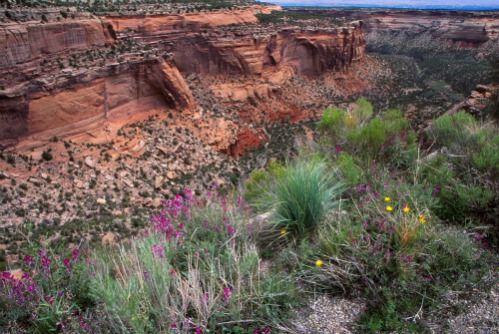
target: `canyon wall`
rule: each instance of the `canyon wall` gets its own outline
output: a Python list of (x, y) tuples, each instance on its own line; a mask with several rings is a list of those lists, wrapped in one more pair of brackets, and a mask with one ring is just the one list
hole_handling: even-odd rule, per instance
[(43, 24), (38, 23), (16, 24), (8, 24), (0, 26), (0, 68), (24, 63), (50, 56), (54, 54), (71, 52), (77, 50), (86, 50), (104, 46), (107, 43), (114, 42), (114, 33), (109, 24), (98, 19), (88, 19), (71, 22), (55, 22)]
[(417, 35), (425, 32), (459, 46), (466, 47), (477, 47), (490, 40), (499, 36), (499, 15), (495, 11), (487, 12), (453, 11), (439, 10), (438, 11), (424, 10), (384, 9), (307, 9), (294, 8), (293, 10), (304, 12), (319, 13), (333, 17), (349, 17), (356, 20), (362, 20), (364, 23), (364, 31), (366, 34), (382, 32), (394, 32), (405, 31), (414, 35)]
[[(45, 140), (53, 136), (83, 131), (103, 125), (110, 119), (124, 117), (146, 110), (185, 109), (196, 110), (197, 104), (184, 78), (189, 73), (223, 75), (248, 75), (266, 80), (278, 71), (310, 76), (318, 76), (328, 71), (344, 71), (363, 56), (364, 44), (361, 22), (354, 22), (344, 27), (307, 28), (288, 26), (260, 26), (254, 13), (268, 12), (279, 7), (256, 5), (245, 9), (194, 13), (150, 15), (107, 16), (100, 19), (88, 17), (57, 22), (39, 23), (32, 22), (0, 24), (0, 145), (4, 147), (15, 144), (20, 140)], [(230, 85), (221, 95), (233, 96)], [(271, 89), (266, 89), (266, 94), (271, 94)]]
[(217, 34), (198, 34), (169, 40), (164, 49), (172, 53), (180, 70), (187, 73), (231, 74), (252, 75), (262, 75), (266, 72), (285, 67), (291, 68), (298, 74), (317, 76), (327, 71), (339, 71), (348, 69), (352, 62), (362, 57), (365, 43), (361, 32), (361, 23), (355, 22), (347, 27), (324, 29), (315, 29), (285, 28), (275, 31), (264, 32), (244, 31), (234, 29)]
[(21, 86), (0, 93), (0, 143), (8, 145), (28, 136), (35, 140), (46, 140), (56, 135), (61, 135), (84, 131), (103, 125), (107, 120), (153, 109), (162, 110), (167, 108), (180, 109), (191, 108), (194, 104), (194, 99), (180, 73), (174, 65), (162, 59), (153, 59), (146, 61), (110, 65), (95, 72), (58, 78), (58, 83), (40, 82), (36, 85)]

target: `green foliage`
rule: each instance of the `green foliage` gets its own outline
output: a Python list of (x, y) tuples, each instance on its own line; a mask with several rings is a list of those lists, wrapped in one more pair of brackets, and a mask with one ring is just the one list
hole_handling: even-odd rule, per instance
[(332, 130), (330, 131), (340, 130), (345, 124), (347, 113), (343, 110), (332, 107), (327, 107), (323, 112), (321, 119), (318, 123), (317, 126), (319, 130)]
[(478, 169), (482, 173), (492, 179), (499, 180), (499, 135), (496, 134), (490, 138), (487, 138), (485, 141), (477, 151), (471, 154), (471, 161), (474, 167)]
[[(43, 333), (58, 332), (64, 325), (67, 331), (80, 332), (85, 328), (89, 330), (94, 330), (94, 326), (87, 324), (85, 318), (77, 316), (86, 313), (90, 308), (95, 306), (94, 301), (90, 298), (89, 285), (90, 279), (84, 262), (78, 249), (68, 252), (47, 252), (44, 248), (40, 248), (25, 257), (22, 269), (24, 273), (22, 280), (7, 278), (4, 274), (0, 281), (0, 331), (9, 330), (13, 328), (24, 328), (35, 333)], [(27, 245), (27, 247), (34, 247), (34, 245)]]
[[(409, 122), (403, 116), (401, 111), (392, 109), (387, 111), (382, 115), (372, 118), (373, 106), (364, 98), (359, 98), (349, 112), (333, 108), (326, 109), (318, 125), (322, 135), (320, 142), (327, 151), (334, 151), (338, 153), (345, 151), (353, 157), (357, 165), (362, 165), (373, 160), (391, 162), (398, 168), (410, 168), (412, 163), (417, 157), (416, 135), (410, 128)], [(346, 161), (340, 161), (339, 165), (344, 165)], [(352, 182), (352, 175), (350, 175), (348, 180)]]
[(347, 153), (341, 152), (336, 159), (335, 162), (338, 167), (341, 174), (348, 184), (357, 184), (361, 180), (362, 174), (362, 169), (358, 166), (357, 166), (353, 157)]
[(499, 212), (498, 206), (499, 202), (499, 137), (497, 133), (497, 126), (490, 124), (485, 126), (476, 121), (473, 116), (463, 111), (459, 112), (453, 115), (444, 115), (435, 120), (427, 134), (433, 141), (433, 147), (442, 149), (447, 154), (439, 156), (438, 160), (428, 161), (423, 168), (423, 173), (433, 179), (440, 189), (437, 195), (440, 200), (440, 205), (435, 211), (442, 219), (462, 225), (468, 222), (481, 225), (485, 224), (489, 226), (489, 234), (492, 239), (497, 239), (499, 228), (496, 217)]
[(423, 324), (418, 322), (408, 322), (403, 319), (413, 319), (420, 312), (426, 312), (438, 307), (444, 293), (450, 288), (454, 291), (464, 291), (467, 284), (476, 284), (488, 290), (482, 279), (489, 269), (481, 264), (490, 260), (487, 253), (479, 249), (479, 245), (461, 232), (440, 226), (432, 208), (437, 206), (439, 199), (435, 197), (433, 189), (422, 181), (412, 185), (414, 178), (401, 178), (383, 170), (384, 166), (380, 165), (364, 172), (376, 176), (369, 185), (352, 192), (352, 202), (343, 205), (343, 214), (330, 214), (317, 233), (319, 242), (318, 256), (327, 264), (317, 269), (302, 272), (302, 278), (320, 289), (346, 292), (363, 291), (369, 300), (368, 311), (359, 319), (362, 332), (396, 331), (423, 332)]
[(372, 117), (373, 111), (373, 107), (371, 103), (367, 101), (368, 100), (364, 97), (360, 97), (362, 98), (357, 99), (355, 103), (356, 107), (354, 111), (357, 117), (358, 122), (362, 124), (363, 123), (367, 121)]
[(476, 122), (472, 115), (469, 114), (462, 110), (453, 115), (444, 115), (436, 119), (432, 124), (432, 126), (428, 133), (431, 138), (441, 147), (445, 146), (449, 148), (458, 148), (467, 144), (469, 140), (470, 131), (467, 128), (476, 126)]
[(337, 204), (334, 200), (340, 193), (342, 185), (335, 178), (335, 171), (327, 170), (324, 162), (312, 159), (306, 160), (302, 158), (286, 166), (281, 175), (277, 175), (272, 181), (270, 187), (261, 189), (262, 195), (256, 204), (259, 209), (265, 211), (272, 211), (274, 224), (278, 230), (284, 229), (292, 236), (299, 239), (305, 237), (316, 230), (324, 216), (327, 209)]
[(260, 196), (261, 192), (261, 189), (265, 188), (269, 186), (273, 177), (276, 177), (282, 174), (284, 170), (284, 166), (275, 160), (271, 160), (266, 170), (260, 169), (252, 171), (249, 177), (249, 179), (244, 182), (245, 186), (245, 191), (243, 195), (244, 199), (249, 202), (256, 202)]
[[(153, 219), (156, 233), (133, 241), (130, 245), (122, 245), (116, 250), (107, 250), (99, 255), (99, 259), (93, 269), (95, 273), (93, 286), (94, 296), (104, 304), (107, 314), (114, 320), (114, 325), (126, 324), (130, 332), (154, 333), (171, 330), (173, 324), (180, 332), (191, 332), (197, 327), (203, 331), (222, 332), (243, 328), (248, 331), (244, 322), (238, 324), (238, 320), (255, 319), (251, 326), (270, 325), (286, 317), (292, 305), (298, 304), (297, 292), (293, 282), (285, 273), (265, 274), (258, 270), (258, 251), (243, 207), (228, 205), (226, 198), (207, 198), (205, 204), (177, 199), (174, 205), (165, 207), (168, 214), (161, 213)], [(235, 322), (233, 327), (222, 326), (224, 322)]]

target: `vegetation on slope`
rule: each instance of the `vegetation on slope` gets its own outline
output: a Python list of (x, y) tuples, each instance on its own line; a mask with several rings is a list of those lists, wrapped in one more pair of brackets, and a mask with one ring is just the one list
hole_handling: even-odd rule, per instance
[(499, 149), (496, 125), (480, 123), (464, 112), (439, 117), (429, 129), (417, 135), (399, 110), (389, 110), (374, 117), (372, 105), (364, 99), (360, 99), (347, 110), (328, 108), (317, 125), (318, 140), (283, 165), (273, 160), (266, 169), (255, 170), (246, 181), (245, 201), (236, 195), (219, 195), (216, 188), (202, 196), (194, 196), (188, 189), (165, 203), (161, 210), (151, 215), (148, 229), (127, 243), (99, 250), (84, 251), (82, 246), (68, 254), (39, 249), (24, 260), (23, 279), (13, 279), (10, 273), (3, 273), (0, 288), (1, 331), (45, 333), (54, 332), (177, 333), (268, 333), (290, 328), (292, 312), (318, 293), (363, 296), (369, 301), (367, 310), (358, 321), (357, 330), (362, 333), (388, 331), (421, 333), (428, 330), (425, 320), (426, 314), (459, 311), (461, 306), (448, 300), (448, 291), (457, 294), (459, 300), (473, 301), (479, 291), (487, 291), (495, 282), (497, 231), (497, 201), (499, 197), (497, 153)]

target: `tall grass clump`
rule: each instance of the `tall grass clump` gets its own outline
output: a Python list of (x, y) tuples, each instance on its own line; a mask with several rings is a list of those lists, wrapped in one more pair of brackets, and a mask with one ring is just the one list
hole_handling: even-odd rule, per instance
[(122, 326), (122, 332), (153, 333), (174, 331), (204, 333), (225, 333), (254, 331), (278, 323), (285, 317), (291, 306), (297, 303), (296, 290), (288, 277), (281, 273), (266, 274), (259, 269), (259, 259), (252, 226), (249, 222), (243, 205), (229, 205), (226, 198), (210, 195), (202, 201), (194, 199), (188, 191), (186, 197), (178, 196), (173, 200), (166, 202), (163, 210), (150, 217), (153, 227), (150, 234), (136, 239), (111, 251), (101, 254), (94, 267), (95, 274), (93, 281), (94, 294), (102, 303), (110, 319), (114, 319), (116, 326)]
[(328, 210), (337, 204), (337, 198), (341, 191), (342, 185), (336, 177), (334, 168), (328, 169), (325, 161), (314, 159), (301, 158), (286, 166), (280, 175), (275, 177), (269, 187), (261, 189), (262, 195), (256, 203), (258, 208), (263, 211), (270, 211), (272, 215), (272, 221), (275, 225), (275, 229), (285, 231), (289, 235), (298, 239), (303, 238), (316, 230)]

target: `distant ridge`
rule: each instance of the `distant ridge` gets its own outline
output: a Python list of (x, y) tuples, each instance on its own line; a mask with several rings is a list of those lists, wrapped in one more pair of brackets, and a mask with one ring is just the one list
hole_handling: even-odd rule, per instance
[(495, 0), (480, 1), (480, 2), (470, 0), (454, 1), (449, 1), (437, 0), (430, 2), (426, 1), (412, 0), (399, 1), (395, 0), (384, 0), (379, 1), (359, 0), (340, 1), (334, 0), (304, 0), (271, 0), (266, 2), (283, 6), (304, 7), (327, 7), (362, 8), (387, 8), (437, 10), (499, 10), (499, 1)]

